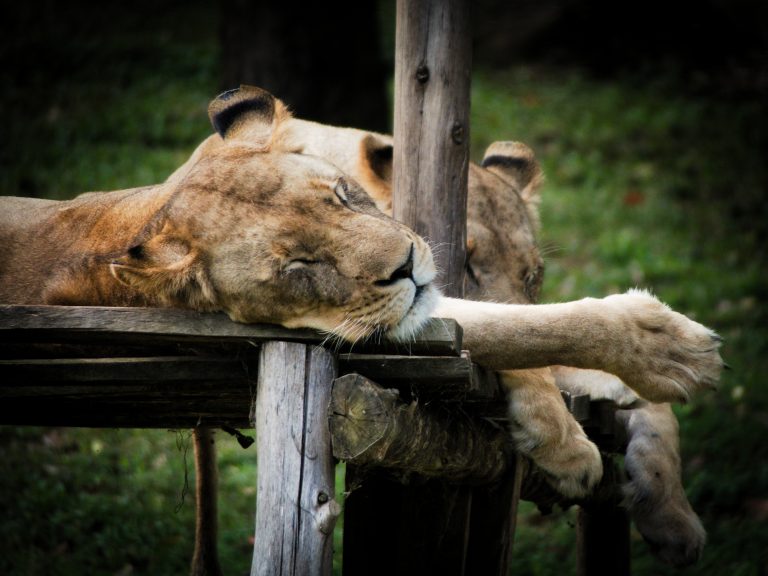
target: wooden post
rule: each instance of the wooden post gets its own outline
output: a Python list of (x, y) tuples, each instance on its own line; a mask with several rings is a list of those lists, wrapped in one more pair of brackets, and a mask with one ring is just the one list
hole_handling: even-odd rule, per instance
[(334, 499), (335, 475), (327, 417), (332, 384), (336, 374), (335, 362), (332, 354), (322, 348), (287, 342), (267, 342), (261, 351), (255, 412), (258, 453), (256, 530), (251, 576), (331, 575), (333, 529), (341, 508)]
[[(623, 499), (621, 486), (626, 479), (614, 456), (606, 454), (603, 458), (604, 475), (596, 492), (588, 499), (580, 504), (577, 522), (577, 576), (589, 576), (593, 574), (609, 574), (617, 576), (630, 576), (631, 561), (630, 521), (627, 509), (621, 505)], [(598, 430), (590, 430), (590, 438), (600, 438), (612, 450), (618, 447), (620, 435), (613, 432), (617, 428), (614, 416), (616, 407), (610, 402), (602, 401), (595, 404), (596, 420), (600, 425)]]
[(609, 574), (617, 576), (630, 576), (630, 523), (627, 510), (614, 503), (594, 502), (587, 501), (579, 507), (577, 525), (577, 576), (589, 576), (595, 574)]
[(217, 485), (218, 475), (216, 463), (216, 454), (214, 430), (208, 427), (195, 427), (193, 431), (196, 478), (196, 519), (195, 546), (190, 574), (194, 576), (221, 576), (222, 572), (219, 564), (217, 550), (218, 521), (217, 512)]
[(469, 3), (465, 0), (397, 0), (393, 170), (393, 217), (408, 225), (433, 245), (440, 277), (437, 282), (448, 296), (462, 297), (465, 262), (467, 186), (469, 158), (469, 115), (471, 60), (471, 33)]
[[(469, 153), (469, 102), (471, 51), (469, 4), (466, 0), (397, 0), (396, 36), (393, 212), (395, 217), (427, 239), (433, 247), (440, 276), (437, 281), (447, 295), (462, 297), (466, 243), (466, 199)], [(472, 491), (470, 487), (449, 485), (436, 480), (404, 486), (392, 481), (382, 471), (366, 473), (348, 466), (348, 480), (362, 479), (353, 489), (346, 503), (344, 574), (414, 574), (439, 573), (447, 576), (464, 574)], [(396, 544), (394, 549), (382, 548), (382, 537)]]

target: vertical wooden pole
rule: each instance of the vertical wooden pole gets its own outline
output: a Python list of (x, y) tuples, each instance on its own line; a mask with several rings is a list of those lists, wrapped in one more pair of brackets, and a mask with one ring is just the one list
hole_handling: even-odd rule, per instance
[(524, 468), (522, 458), (518, 454), (502, 479), (494, 484), (476, 487), (473, 491), (472, 506), (472, 514), (470, 522), (470, 535), (467, 552), (466, 567), (467, 574), (481, 574), (491, 576), (506, 576), (509, 572), (508, 568), (510, 563)]
[(193, 429), (196, 482), (195, 488), (196, 506), (195, 546), (191, 569), (191, 576), (221, 576), (222, 572), (219, 564), (217, 550), (218, 519), (217, 512), (217, 490), (218, 478), (214, 430), (208, 427), (201, 426)]
[(604, 459), (604, 477), (601, 485), (607, 492), (615, 494), (615, 497), (603, 499), (596, 498), (581, 505), (579, 509), (577, 523), (577, 576), (590, 576), (594, 574), (609, 574), (617, 576), (630, 576), (630, 520), (626, 509), (620, 506), (620, 491), (621, 473), (614, 459)]
[[(469, 102), (471, 55), (471, 32), (468, 0), (397, 0), (396, 42), (393, 215), (428, 240), (433, 247), (440, 276), (437, 281), (447, 295), (462, 297), (466, 242), (466, 203), (469, 151)], [(344, 570), (346, 576), (389, 574), (439, 574), (447, 576), (464, 574), (472, 496), (471, 488), (451, 486), (434, 480), (405, 486), (389, 480), (384, 472), (364, 472), (348, 467), (348, 479), (360, 479), (360, 486), (354, 486), (346, 504)]]
[(397, 7), (394, 122), (393, 183), (393, 216), (416, 231), (434, 246), (437, 265), (440, 275), (438, 282), (448, 296), (462, 297), (466, 246), (466, 205), (469, 156), (469, 117), (471, 66), (471, 31), (468, 0), (398, 0)]
[(327, 418), (332, 382), (336, 375), (335, 359), (329, 352), (322, 348), (287, 342), (267, 342), (261, 349), (255, 414), (258, 452), (256, 529), (251, 576), (330, 575), (332, 571), (333, 529), (341, 509), (334, 498), (335, 473)]

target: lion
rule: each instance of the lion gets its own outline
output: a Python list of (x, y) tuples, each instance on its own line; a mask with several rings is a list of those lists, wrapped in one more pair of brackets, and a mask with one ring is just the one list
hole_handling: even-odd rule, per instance
[[(236, 322), (280, 324), (288, 328), (311, 327), (350, 341), (377, 335), (399, 340), (410, 339), (431, 315), (456, 319), (464, 328), (464, 344), (476, 361), (494, 370), (542, 369), (555, 364), (603, 371), (617, 376), (640, 397), (653, 402), (686, 401), (692, 394), (715, 386), (722, 368), (717, 335), (709, 329), (673, 311), (647, 293), (634, 291), (604, 298), (546, 305), (504, 304), (445, 298), (434, 285), (435, 266), (428, 244), (415, 233), (383, 213), (361, 185), (338, 166), (298, 146), (292, 135), (293, 120), (283, 103), (257, 87), (227, 91), (212, 102), (208, 112), (218, 135), (201, 145), (188, 162), (164, 184), (128, 190), (88, 193), (66, 202), (7, 197), (0, 199), (0, 302), (34, 304), (178, 307), (202, 311), (223, 311)], [(536, 403), (554, 406), (559, 393), (547, 370), (539, 370), (539, 394), (531, 394), (531, 407), (512, 407), (512, 417), (524, 420), (528, 431), (543, 416)], [(586, 452), (593, 450), (581, 431), (567, 420), (561, 433), (575, 436)], [(599, 480), (596, 449), (582, 491)], [(522, 378), (520, 387), (530, 391), (532, 379)], [(539, 425), (549, 433), (551, 415)]]
[[(517, 448), (547, 472), (552, 485), (565, 495), (577, 497), (587, 494), (603, 472), (598, 450), (586, 438), (579, 424), (566, 412), (552, 384), (576, 394), (587, 393), (596, 399), (611, 399), (624, 408), (617, 415), (627, 432), (628, 440), (625, 468), (630, 479), (624, 486), (627, 505), (635, 524), (656, 555), (668, 563), (682, 567), (698, 560), (705, 542), (705, 531), (686, 498), (681, 479), (677, 421), (669, 405), (643, 402), (616, 378), (603, 372), (554, 366), (544, 370), (507, 371), (500, 373), (510, 396), (512, 434)], [(535, 240), (541, 226), (538, 210), (543, 173), (530, 147), (518, 142), (496, 142), (486, 150), (481, 166), (470, 163), (469, 176), (465, 295), (466, 299), (527, 304), (537, 302), (545, 269)], [(354, 129), (328, 126), (291, 117), (283, 126), (284, 140), (292, 149), (329, 160), (362, 185), (383, 212), (392, 213), (392, 136)], [(200, 146), (193, 157), (221, 142), (215, 134)], [(184, 165), (169, 178), (175, 180), (186, 170)]]

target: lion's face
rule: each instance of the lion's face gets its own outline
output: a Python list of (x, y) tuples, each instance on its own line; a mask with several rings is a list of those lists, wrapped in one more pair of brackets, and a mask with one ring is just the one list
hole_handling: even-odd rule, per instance
[[(245, 138), (230, 117), (221, 131), (225, 140), (199, 157), (175, 185), (175, 190), (161, 212), (128, 254), (113, 264), (113, 273), (121, 280), (142, 290), (166, 291), (171, 304), (175, 298), (195, 303), (196, 309), (221, 309), (240, 322), (278, 322), (287, 327), (314, 327), (353, 341), (378, 331), (396, 339), (410, 336), (426, 319), (438, 295), (431, 282), (436, 274), (431, 253), (424, 240), (380, 211), (364, 190), (335, 166), (320, 158), (287, 152), (271, 136), (281, 112), (263, 114), (265, 92), (237, 94), (220, 115), (235, 107), (258, 112), (239, 127), (248, 126), (249, 138)], [(250, 137), (254, 128), (263, 129), (265, 121), (271, 125), (259, 142)]]
[[(467, 237), (467, 260), (464, 296), (469, 299), (514, 303), (531, 303), (537, 300), (543, 278), (543, 263), (537, 246), (535, 234), (538, 226), (538, 188), (542, 179), (541, 171), (532, 151), (525, 145), (514, 142), (498, 142), (491, 145), (486, 152), (482, 167), (471, 164), (469, 174)], [(326, 158), (356, 179), (372, 197), (381, 210), (391, 213), (392, 190), (392, 140), (390, 136), (353, 129), (333, 127), (292, 118), (281, 126), (281, 139), (293, 150)]]

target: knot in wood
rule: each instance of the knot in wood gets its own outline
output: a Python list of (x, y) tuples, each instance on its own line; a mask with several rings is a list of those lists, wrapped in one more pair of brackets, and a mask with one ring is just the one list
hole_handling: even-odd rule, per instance
[(417, 67), (415, 76), (417, 81), (421, 84), (425, 84), (429, 80), (430, 74), (429, 68), (425, 64), (421, 64)]
[(451, 131), (451, 138), (455, 144), (463, 144), (465, 136), (464, 127), (460, 122), (454, 122)]
[(320, 491), (317, 497), (317, 502), (320, 504), (324, 504), (328, 502), (329, 500), (329, 496), (326, 492)]

